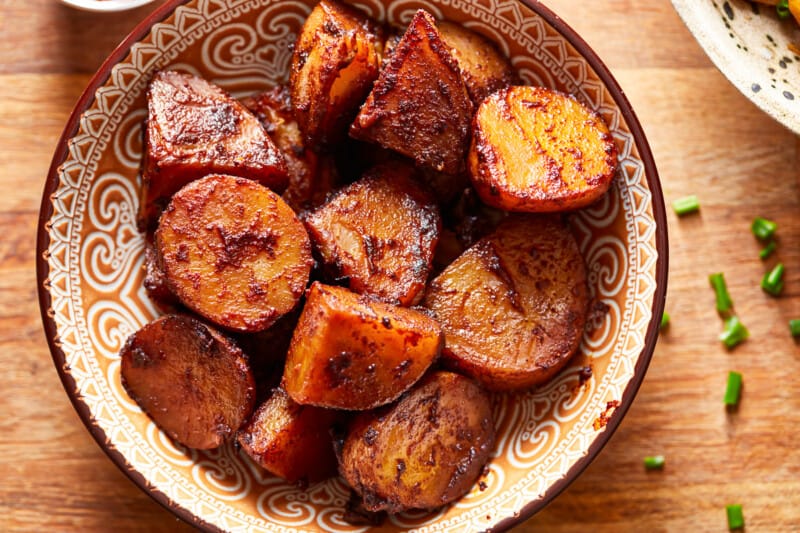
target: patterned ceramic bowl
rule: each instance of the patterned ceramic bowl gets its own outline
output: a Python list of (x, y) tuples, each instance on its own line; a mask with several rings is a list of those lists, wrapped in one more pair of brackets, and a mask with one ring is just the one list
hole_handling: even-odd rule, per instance
[[(364, 531), (343, 521), (341, 512), (349, 491), (338, 478), (302, 490), (266, 474), (231, 446), (208, 452), (185, 449), (170, 441), (121, 389), (119, 350), (128, 335), (158, 315), (142, 288), (144, 241), (134, 225), (140, 186), (139, 166), (146, 85), (154, 70), (169, 67), (200, 74), (241, 97), (286, 80), (292, 42), (315, 0), (176, 0), (158, 10), (132, 33), (103, 65), (76, 106), (57, 149), (44, 192), (39, 229), (38, 274), (42, 315), (53, 356), (65, 387), (84, 423), (109, 456), (132, 480), (170, 510), (191, 523), (210, 530), (267, 531)], [(434, 513), (408, 513), (389, 518), (380, 530), (471, 531), (508, 528), (543, 507), (586, 467), (612, 435), (636, 394), (654, 349), (666, 289), (667, 247), (665, 212), (655, 165), (642, 129), (616, 81), (586, 43), (542, 4), (528, 0), (355, 0), (354, 4), (379, 20), (406, 24), (416, 9), (423, 6), (438, 17), (457, 21), (497, 42), (527, 82), (556, 88), (573, 94), (600, 113), (610, 126), (620, 152), (620, 171), (609, 194), (590, 209), (572, 215), (572, 224), (588, 266), (590, 286), (597, 302), (579, 354), (549, 385), (523, 395), (495, 397), (498, 440), (483, 489), (477, 487), (459, 502)]]
[(800, 56), (796, 47), (800, 46), (800, 27), (791, 20), (779, 20), (775, 9), (769, 6), (755, 4), (746, 0), (672, 0), (673, 5), (690, 31), (719, 70), (749, 99), (765, 112), (796, 133), (800, 134)]

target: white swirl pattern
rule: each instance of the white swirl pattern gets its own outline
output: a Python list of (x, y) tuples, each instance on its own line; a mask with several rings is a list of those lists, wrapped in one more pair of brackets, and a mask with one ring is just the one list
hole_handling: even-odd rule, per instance
[[(117, 65), (80, 122), (80, 129), (69, 142), (69, 154), (58, 170), (59, 185), (50, 199), (54, 213), (46, 225), (51, 240), (46, 255), (49, 267), (48, 287), (59, 346), (79, 395), (108, 441), (154, 489), (208, 523), (223, 530), (272, 531), (306, 530), (364, 531), (343, 521), (341, 511), (349, 492), (340, 480), (331, 480), (304, 491), (271, 477), (229, 446), (210, 452), (197, 452), (173, 445), (126, 396), (119, 381), (118, 351), (128, 334), (156, 316), (141, 287), (143, 243), (134, 226), (139, 183), (137, 175), (145, 84), (153, 70), (171, 65), (206, 76), (237, 95), (280, 83), (287, 74), (291, 43), (313, 2), (292, 0), (194, 0), (182, 6), (133, 47), (129, 56)], [(563, 37), (519, 1), (401, 0), (386, 4), (378, 0), (360, 0), (354, 3), (374, 15), (396, 24), (406, 23), (418, 7), (426, 7), (439, 17), (460, 21), (500, 42), (525, 80), (571, 92), (600, 112), (609, 123), (620, 148), (621, 171), (608, 197), (571, 218), (579, 244), (587, 261), (593, 293), (609, 306), (609, 312), (584, 336), (582, 356), (546, 387), (517, 397), (496, 396), (498, 440), (485, 491), (475, 488), (467, 498), (434, 514), (406, 514), (391, 518), (386, 528), (426, 531), (480, 530), (518, 513), (526, 504), (541, 497), (587, 450), (599, 433), (591, 425), (609, 400), (620, 399), (641, 354), (656, 286), (655, 269), (657, 258), (652, 198), (631, 134), (607, 89)], [(594, 377), (579, 386), (579, 371), (591, 363)]]

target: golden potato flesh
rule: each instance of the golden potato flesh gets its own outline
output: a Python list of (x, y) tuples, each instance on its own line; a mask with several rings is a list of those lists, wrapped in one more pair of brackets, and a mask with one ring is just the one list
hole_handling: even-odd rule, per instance
[(617, 150), (608, 128), (600, 116), (572, 97), (541, 87), (515, 86), (498, 92), (485, 99), (476, 112), (473, 123), (473, 135), (468, 164), (472, 181), (482, 200), (489, 205), (509, 211), (534, 212), (554, 212), (582, 208), (599, 199), (608, 189), (617, 169)]
[(432, 263), (441, 225), (440, 217), (433, 200), (413, 178), (414, 166), (393, 163), (379, 166), (368, 172), (365, 177), (342, 190), (324, 206), (309, 215), (305, 220), (311, 239), (329, 271), (337, 278), (346, 278), (350, 289), (357, 293), (371, 295), (387, 302), (406, 306), (415, 304), (421, 299)]
[(331, 410), (297, 404), (279, 387), (255, 412), (250, 420), (239, 432), (237, 438), (244, 451), (259, 465), (275, 475), (293, 483), (298, 481), (311, 482), (321, 481), (336, 474), (337, 462), (334, 452), (331, 431), (332, 426), (340, 417), (340, 413)]
[(254, 409), (255, 385), (247, 360), (242, 353), (230, 340), (201, 322), (188, 316), (166, 315), (157, 319), (130, 336), (121, 351), (121, 377), (124, 388), (143, 410), (171, 437), (185, 446), (200, 449), (216, 448), (233, 435)]
[(288, 353), (282, 384), (292, 399), (299, 403), (348, 410), (361, 410), (370, 409), (393, 401), (418, 380), (439, 354), (443, 340), (440, 327), (434, 320), (419, 311), (393, 306), (358, 295), (344, 288), (328, 286), (315, 282), (310, 289)]
[(457, 63), (442, 40), (432, 15), (422, 10), (418, 10), (401, 40), (394, 48), (392, 55), (349, 131), (352, 137), (377, 144), (411, 158), (420, 166), (454, 175), (464, 168), (464, 161), (468, 146), (473, 107)]
[(237, 331), (262, 331), (295, 307), (307, 285), (312, 264), (310, 241), (303, 225), (278, 195), (253, 181), (242, 178), (215, 175), (206, 177), (189, 184), (176, 194), (162, 215), (156, 235), (156, 249), (170, 288), (186, 306), (220, 326)]
[(442, 354), (446, 363), (494, 390), (512, 390), (528, 388), (545, 382), (561, 369), (577, 350), (581, 341), (588, 307), (588, 297), (585, 265), (575, 240), (568, 227), (557, 218), (529, 215), (518, 215), (505, 220), (494, 233), (476, 243), (432, 281), (426, 294), (424, 305), (434, 312), (445, 333), (446, 344)]
[(516, 74), (508, 59), (501, 54), (494, 44), (482, 36), (458, 24), (446, 21), (440, 21), (438, 27), (442, 38), (449, 47), (460, 68), (466, 86), (472, 100), (476, 107), (488, 96), (500, 89), (508, 87), (518, 81)]
[(346, 136), (348, 126), (366, 97), (378, 75), (382, 58), (383, 32), (380, 26), (358, 10), (330, 0), (322, 0), (312, 11), (305, 23), (295, 45), (292, 60), (290, 86), (295, 115), (308, 147), (334, 144)]
[(434, 509), (460, 498), (474, 485), (488, 459), (494, 444), (494, 424), (488, 395), (470, 379), (452, 372), (438, 371), (427, 375), (396, 404), (376, 411), (360, 414), (352, 421), (339, 453), (339, 470), (347, 482), (362, 498), (368, 510), (395, 513), (411, 509)]

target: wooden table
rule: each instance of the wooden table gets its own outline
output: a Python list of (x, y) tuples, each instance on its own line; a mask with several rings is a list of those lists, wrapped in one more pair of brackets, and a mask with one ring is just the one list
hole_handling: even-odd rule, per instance
[[(716, 71), (665, 0), (647, 2), (550, 0), (549, 4), (588, 41), (611, 68), (638, 112), (656, 156), (667, 202), (690, 193), (700, 196), (703, 214), (680, 219), (669, 213), (671, 250), (668, 307), (673, 323), (658, 345), (648, 375), (631, 410), (602, 454), (566, 492), (518, 531), (594, 532), (645, 531), (726, 531), (725, 504), (743, 503), (748, 532), (798, 531), (800, 521), (800, 347), (789, 338), (787, 320), (800, 316), (800, 140), (751, 105)], [(119, 15), (94, 15), (72, 11), (53, 0), (0, 0), (0, 258), (0, 377), (0, 531), (173, 531), (189, 529), (138, 489), (104, 456), (74, 412), (54, 370), (40, 322), (34, 267), (36, 225), (41, 193), (51, 155), (74, 102), (103, 57), (154, 6)], [(779, 222), (780, 249), (769, 265), (781, 259), (788, 269), (783, 297), (769, 298), (757, 286), (766, 266), (757, 257), (759, 247), (747, 228), (757, 214)], [(708, 273), (724, 270), (738, 312), (752, 333), (752, 339), (729, 354), (715, 338), (721, 328), (707, 280)], [(727, 372), (734, 368), (744, 373), (745, 389), (740, 411), (728, 415), (721, 403)], [(642, 457), (664, 453), (668, 464), (663, 472), (645, 472)]]

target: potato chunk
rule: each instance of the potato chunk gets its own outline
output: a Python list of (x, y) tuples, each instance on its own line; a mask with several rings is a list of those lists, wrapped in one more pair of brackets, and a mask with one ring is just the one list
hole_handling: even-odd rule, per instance
[(312, 263), (310, 240), (302, 224), (291, 209), (272, 191), (250, 180), (228, 176), (207, 176), (190, 184), (176, 194), (162, 215), (156, 235), (156, 248), (170, 288), (186, 306), (220, 326), (237, 331), (260, 331), (269, 327), (281, 316), (293, 309), (302, 295), (308, 282)]
[(161, 211), (171, 196), (186, 184), (205, 175), (220, 173), (250, 178), (279, 192), (288, 185), (287, 169), (282, 155), (254, 116), (241, 104), (218, 87), (198, 77), (172, 71), (162, 71), (155, 74), (148, 88), (148, 117), (145, 134), (145, 151), (143, 161), (143, 197), (141, 201), (140, 228), (153, 228)]
[(292, 101), (297, 121), (309, 147), (336, 143), (346, 136), (348, 126), (378, 76), (384, 39), (382, 28), (360, 11), (331, 0), (323, 0), (311, 11), (296, 42), (292, 58), (290, 85)]
[(340, 472), (353, 489), (361, 496), (368, 510), (395, 513), (411, 509), (434, 509), (453, 501), (466, 494), (476, 481), (488, 459), (494, 443), (494, 424), (488, 395), (470, 379), (454, 373), (439, 371), (427, 375), (395, 405), (359, 415), (351, 422), (348, 433), (339, 453)]
[(128, 338), (120, 353), (122, 383), (127, 392), (137, 403), (169, 436), (187, 447), (199, 449), (210, 449), (218, 447), (236, 431), (253, 410), (255, 397), (255, 384), (247, 361), (241, 351), (228, 339), (210, 327), (191, 317), (176, 315), (165, 315), (146, 325)]
[(375, 143), (413, 159), (418, 165), (455, 175), (464, 168), (464, 161), (468, 146), (473, 107), (457, 63), (442, 40), (432, 15), (419, 9), (392, 54), (351, 128), (350, 135), (355, 138)]
[(527, 388), (547, 381), (565, 365), (579, 347), (587, 314), (588, 298), (585, 266), (576, 242), (568, 227), (557, 218), (528, 215), (518, 215), (505, 220), (494, 233), (476, 243), (432, 281), (426, 294), (425, 305), (434, 312), (445, 333), (446, 344), (442, 354), (446, 363), (479, 381), (492, 390), (511, 390)]
[(396, 163), (378, 166), (367, 173), (365, 177), (342, 190), (324, 206), (309, 215), (305, 222), (313, 242), (328, 269), (338, 278), (347, 278), (349, 288), (357, 293), (371, 295), (389, 303), (404, 305), (412, 305), (420, 300), (431, 268), (433, 255), (441, 226), (441, 221), (433, 200), (412, 177), (414, 173), (413, 166)]
[(469, 157), (469, 170), (474, 185), (482, 200), (489, 205), (510, 211), (533, 212), (553, 212), (583, 208), (599, 199), (608, 189), (617, 169), (617, 150), (608, 128), (600, 116), (569, 96), (541, 87), (516, 86), (493, 94), (480, 105), (473, 122), (473, 137)]
[(284, 371), (283, 387), (297, 403), (349, 410), (370, 409), (393, 401), (418, 380), (439, 354), (443, 340), (441, 329), (435, 321), (419, 311), (396, 307), (355, 294), (344, 288), (327, 286), (315, 282), (310, 288), (305, 305), (291, 343)]
[(449, 47), (461, 70), (463, 78), (472, 101), (476, 107), (488, 96), (500, 89), (505, 88), (517, 82), (518, 78), (508, 59), (501, 54), (493, 43), (482, 36), (458, 24), (446, 21), (440, 21), (438, 27), (442, 38)]
[(336, 474), (337, 462), (333, 447), (331, 427), (340, 417), (340, 413), (331, 410), (297, 404), (279, 387), (255, 412), (252, 418), (240, 431), (237, 438), (243, 449), (257, 464), (275, 475), (293, 483), (298, 481), (315, 482), (329, 478)]

